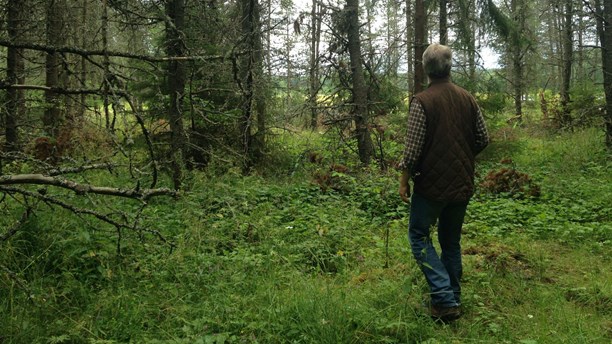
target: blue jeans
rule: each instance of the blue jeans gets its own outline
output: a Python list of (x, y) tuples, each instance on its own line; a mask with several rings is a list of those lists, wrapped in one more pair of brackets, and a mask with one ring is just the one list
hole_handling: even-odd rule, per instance
[[(431, 303), (436, 306), (449, 307), (460, 305), (460, 296), (461, 292), (460, 281), (462, 273), (461, 248), (460, 244), (461, 230), (467, 208), (468, 202), (455, 203), (429, 200), (416, 193), (412, 195), (408, 236), (413, 254), (416, 260), (425, 276), (430, 288), (431, 296)], [(432, 243), (430, 230), (438, 222), (438, 240), (442, 251), (439, 257)]]

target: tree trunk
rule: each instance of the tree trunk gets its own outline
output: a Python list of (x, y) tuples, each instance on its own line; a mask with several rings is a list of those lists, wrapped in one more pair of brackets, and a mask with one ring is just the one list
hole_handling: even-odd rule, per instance
[(393, 80), (397, 80), (398, 64), (399, 59), (398, 44), (397, 40), (399, 36), (398, 29), (398, 15), (399, 9), (397, 0), (389, 0), (387, 6), (387, 45), (388, 49), (387, 56), (387, 73)]
[[(23, 94), (23, 90), (12, 88), (7, 89), (7, 95), (5, 121), (5, 139), (6, 137), (5, 147), (6, 151), (15, 151), (19, 149), (19, 143), (18, 122), (24, 110)], [(7, 29), (9, 40), (13, 43), (18, 43), (23, 32), (22, 20), (24, 19), (23, 1), (9, 1), (7, 11), (8, 19), (7, 17), (8, 25)], [(23, 51), (19, 48), (9, 47), (7, 50), (7, 77), (6, 82), (10, 85), (22, 83), (24, 71), (24, 60), (22, 55)]]
[[(184, 62), (179, 60), (171, 60), (168, 65), (168, 89), (170, 97), (170, 101), (168, 111), (168, 115), (171, 132), (172, 166), (174, 189), (178, 189), (181, 187), (187, 154), (187, 136), (184, 128), (183, 119), (183, 101), (185, 90), (186, 76)], [(184, 56), (186, 51), (183, 33), (185, 26), (185, 4), (184, 0), (168, 0), (166, 4), (166, 13), (167, 17), (166, 28), (166, 53), (168, 57)]]
[(602, 52), (602, 64), (605, 64), (605, 47), (604, 43), (605, 39), (604, 14), (604, 9), (602, 6), (601, 0), (594, 0), (595, 11), (594, 15), (596, 19), (596, 29), (598, 37), (602, 47), (601, 54)]
[[(88, 24), (88, 4), (89, 0), (83, 0), (82, 2), (81, 23), (83, 32), (81, 34), (81, 49), (87, 49), (88, 47), (87, 22)], [(83, 89), (87, 89), (87, 81), (88, 75), (87, 60), (83, 55), (80, 62), (80, 85)], [(84, 117), (87, 106), (86, 102), (87, 98), (87, 94), (82, 94), (80, 101), (80, 117)]]
[[(292, 71), (291, 50), (293, 49), (293, 45), (291, 42), (291, 21), (289, 21), (286, 27), (285, 48), (286, 70), (286, 90), (287, 94), (285, 100), (285, 111), (289, 111), (289, 108), (291, 104), (291, 100), (292, 80)], [(286, 8), (286, 16), (289, 17), (291, 11), (290, 8)], [(244, 2), (248, 0), (246, 0), (239, 0)]]
[(522, 62), (520, 58), (520, 50), (517, 49), (513, 53), (513, 68), (512, 72), (513, 86), (513, 93), (515, 113), (516, 118), (520, 123), (522, 120), (522, 102), (523, 88), (522, 86), (523, 82), (522, 77), (523, 73), (523, 69)]
[(573, 6), (572, 4), (573, 0), (566, 0), (564, 5), (565, 9), (563, 27), (563, 51), (562, 49), (563, 57), (562, 74), (561, 101), (562, 112), (559, 125), (563, 128), (571, 127), (571, 117), (569, 105), (570, 101), (570, 87), (572, 72), (573, 46), (573, 27), (572, 23), (573, 17)]
[[(546, 49), (545, 53), (552, 58), (558, 54), (556, 43), (556, 39), (554, 39), (556, 30), (556, 19), (557, 15), (554, 6), (553, 2), (558, 0), (550, 0), (548, 5), (550, 9), (551, 14), (546, 16), (545, 18), (547, 30), (546, 33), (547, 37), (545, 45)], [(556, 76), (554, 66), (548, 66), (545, 72), (546, 76), (546, 80), (545, 87), (550, 87), (556, 90)]]
[(261, 155), (263, 151), (266, 139), (266, 112), (267, 106), (265, 92), (266, 84), (264, 74), (263, 51), (263, 41), (260, 17), (260, 5), (258, 0), (251, 0), (252, 14), (251, 52), (253, 64), (254, 82), (254, 90), (255, 107), (257, 119), (257, 132), (255, 136), (256, 150), (252, 153), (257, 156)]
[[(555, 1), (554, 5), (553, 28), (554, 26), (553, 34), (550, 38), (553, 43), (553, 56), (557, 57), (555, 60), (554, 66), (552, 72), (556, 76), (554, 85), (556, 89), (560, 90), (562, 88), (563, 76), (563, 57), (562, 52), (564, 48), (564, 37), (563, 30), (564, 26), (563, 21), (563, 16), (562, 9), (559, 9), (558, 5)], [(553, 119), (558, 121), (558, 118)]]
[(604, 26), (603, 32), (602, 51), (604, 82), (604, 88), (606, 100), (605, 128), (606, 136), (605, 143), (608, 150), (612, 151), (612, 0), (604, 0), (603, 6)]
[(522, 114), (523, 78), (523, 54), (521, 44), (520, 32), (524, 27), (525, 18), (522, 6), (521, 0), (511, 0), (511, 13), (519, 30), (513, 30), (510, 36), (509, 46), (512, 65), (512, 80), (515, 114), (517, 121), (522, 122)]
[(311, 45), (309, 69), (309, 105), (311, 114), (310, 123), (311, 130), (316, 130), (318, 121), (317, 100), (319, 85), (319, 53), (321, 26), (321, 21), (319, 18), (320, 14), (318, 8), (318, 0), (312, 0), (311, 17)]
[[(242, 0), (240, 5), (242, 10), (242, 32), (245, 39), (246, 49), (248, 52), (242, 60), (241, 67), (243, 73), (241, 78), (242, 82), (243, 94), (242, 117), (240, 124), (241, 139), (243, 151), (245, 155), (244, 170), (249, 171), (263, 147), (265, 130), (265, 100), (263, 94), (262, 76), (263, 70), (261, 48), (261, 33), (259, 19), (259, 4), (257, 0)], [(256, 115), (258, 128), (258, 132), (256, 138), (252, 133), (252, 128), (251, 123), (254, 115)]]
[(104, 94), (103, 99), (103, 105), (105, 124), (105, 128), (112, 131), (109, 110), (110, 81), (110, 59), (108, 53), (108, 5), (107, 0), (103, 0), (102, 25), (102, 42), (104, 54), (103, 59), (104, 78), (103, 87)]
[(414, 56), (414, 94), (418, 93), (424, 90), (426, 81), (426, 77), (423, 69), (422, 60), (422, 56), (425, 49), (425, 44), (427, 28), (427, 18), (424, 4), (424, 0), (416, 0), (415, 4), (415, 8), (414, 51), (415, 51)]
[(406, 35), (405, 33), (406, 41), (406, 50), (407, 72), (407, 87), (409, 91), (413, 91), (413, 82), (414, 78), (413, 74), (413, 66), (415, 65), (415, 61), (413, 61), (413, 53), (414, 49), (413, 42), (414, 42), (413, 35), (413, 23), (412, 0), (405, 0), (406, 12)]
[(583, 47), (584, 43), (585, 27), (583, 15), (578, 15), (578, 31), (577, 29), (578, 38), (577, 47), (579, 47), (577, 61), (577, 72), (576, 72), (579, 83), (583, 83), (585, 81), (584, 62), (584, 49)]
[(468, 45), (468, 59), (469, 73), (470, 85), (475, 86), (477, 82), (476, 79), (476, 41), (477, 37), (475, 25), (474, 23), (477, 19), (475, 18), (476, 14), (476, 5), (475, 0), (470, 0), (468, 6), (467, 13), (467, 17), (469, 21), (468, 25), (470, 33), (471, 33)]
[(363, 73), (362, 66), (359, 27), (359, 0), (347, 0), (345, 9), (347, 17), (348, 27), (347, 31), (348, 37), (348, 48), (350, 56), (352, 79), (352, 93), (354, 106), (353, 109), (353, 117), (355, 122), (357, 138), (359, 158), (364, 165), (369, 165), (373, 151), (373, 147), (368, 127), (368, 92)]
[[(62, 18), (63, 12), (62, 0), (51, 0), (48, 5), (46, 11), (46, 38), (48, 46), (57, 47), (62, 45), (62, 32), (63, 22)], [(62, 123), (61, 100), (60, 96), (54, 91), (50, 89), (45, 92), (46, 109), (43, 115), (43, 123), (46, 133), (54, 138), (57, 138)], [(56, 53), (47, 53), (45, 63), (46, 86), (50, 88), (56, 88), (60, 86), (59, 82), (61, 70), (61, 63), (60, 54)]]
[(448, 39), (448, 33), (447, 12), (448, 14), (447, 7), (447, 0), (439, 0), (439, 34), (440, 36), (439, 43), (443, 45), (447, 45)]
[(273, 74), (272, 67), (272, 63), (271, 59), (272, 55), (271, 34), (272, 30), (271, 20), (272, 16), (272, 0), (267, 0), (267, 7), (266, 30), (266, 43), (267, 45), (266, 60), (268, 76), (271, 77)]
[(365, 48), (367, 52), (366, 55), (367, 56), (366, 61), (367, 65), (371, 66), (375, 65), (374, 59), (376, 54), (373, 42), (373, 38), (372, 23), (373, 16), (372, 12), (375, 6), (375, 0), (365, 0), (365, 4), (364, 4), (366, 15), (367, 38), (366, 43), (367, 41), (367, 47)]

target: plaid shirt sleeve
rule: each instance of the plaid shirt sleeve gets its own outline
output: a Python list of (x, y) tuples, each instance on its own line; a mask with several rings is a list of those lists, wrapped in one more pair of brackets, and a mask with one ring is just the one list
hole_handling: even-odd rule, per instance
[(423, 108), (419, 101), (415, 98), (413, 98), (410, 105), (405, 147), (402, 160), (399, 165), (399, 169), (403, 170), (412, 168), (419, 158), (425, 142), (426, 130), (426, 119)]
[(479, 107), (478, 109), (476, 127), (476, 152), (478, 153), (482, 151), (489, 143), (489, 138), (487, 130), (484, 119)]

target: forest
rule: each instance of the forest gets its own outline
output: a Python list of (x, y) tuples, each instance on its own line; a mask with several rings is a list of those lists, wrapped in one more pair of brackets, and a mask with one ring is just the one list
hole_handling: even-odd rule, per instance
[[(0, 343), (608, 343), (612, 342), (612, 8), (610, 0), (0, 0)], [(492, 142), (477, 158), (475, 184), (462, 231), (464, 317), (451, 324), (434, 323), (420, 308), (429, 288), (411, 253), (407, 236), (409, 209), (397, 193), (411, 97), (429, 86), (420, 57), (431, 42), (453, 48), (452, 81), (476, 97)]]

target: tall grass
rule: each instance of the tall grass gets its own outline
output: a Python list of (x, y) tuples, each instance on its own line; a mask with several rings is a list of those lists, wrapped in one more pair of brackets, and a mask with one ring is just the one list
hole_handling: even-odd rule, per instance
[[(142, 238), (136, 233), (124, 233), (121, 256), (117, 255), (117, 232), (62, 212), (40, 211), (11, 240), (0, 245), (1, 266), (15, 273), (0, 271), (0, 343), (516, 343), (609, 343), (611, 339), (612, 273), (609, 268), (612, 246), (610, 201), (612, 184), (609, 161), (596, 131), (586, 130), (552, 137), (513, 130), (510, 151), (508, 141), (497, 141), (483, 156), (479, 167), (481, 175), (496, 167), (503, 152), (513, 159), (515, 168), (531, 175), (544, 189), (541, 199), (517, 199), (480, 193), (471, 202), (464, 235), (464, 317), (450, 326), (433, 323), (420, 307), (428, 292), (421, 273), (411, 257), (406, 236), (408, 211), (396, 195), (397, 173), (357, 169), (334, 175), (335, 188), (321, 189), (314, 181), (314, 175), (342, 157), (329, 154), (321, 166), (304, 159), (299, 136), (277, 137), (282, 154), (275, 157), (283, 176), (275, 178), (264, 172), (246, 177), (227, 169), (223, 175), (194, 171), (188, 183), (190, 190), (179, 200), (152, 200), (144, 216), (147, 225), (160, 231), (175, 243), (174, 250), (149, 237)], [(316, 134), (308, 134), (309, 148), (324, 151), (327, 143)]]

